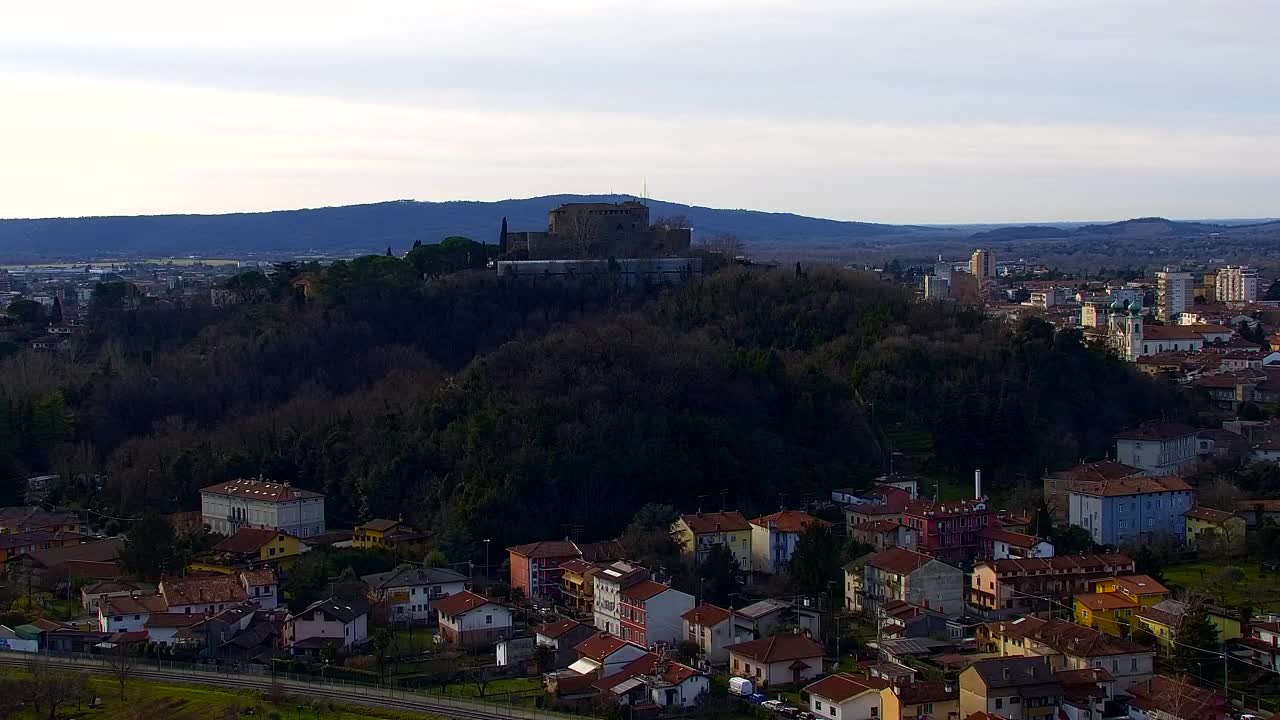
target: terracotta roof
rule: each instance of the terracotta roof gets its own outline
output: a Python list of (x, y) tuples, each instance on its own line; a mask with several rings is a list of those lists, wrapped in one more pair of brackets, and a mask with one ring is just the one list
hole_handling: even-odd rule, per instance
[(1083, 464), (1048, 474), (1046, 478), (1073, 481), (1095, 481), (1117, 479), (1141, 474), (1143, 469), (1109, 460)]
[(249, 554), (258, 552), (261, 548), (283, 533), (272, 529), (254, 528), (240, 528), (235, 533), (216, 544), (212, 549), (216, 552), (227, 552), (235, 554)]
[(384, 590), (392, 588), (421, 587), (433, 585), (465, 583), (468, 577), (449, 568), (430, 568), (405, 564), (386, 572), (362, 576), (361, 580), (373, 590)]
[(650, 580), (643, 580), (625, 588), (621, 592), (622, 596), (634, 602), (644, 602), (670, 589), (670, 586)]
[(185, 613), (176, 613), (158, 612), (150, 615), (145, 624), (146, 628), (177, 628), (188, 627), (202, 621), (204, 616)]
[(1066, 655), (1088, 658), (1141, 653), (1148, 653), (1153, 651), (1130, 640), (1109, 635), (1103, 632), (1067, 621), (1049, 621), (1042, 624), (1028, 636)]
[(838, 704), (862, 694), (869, 692), (877, 692), (891, 685), (883, 679), (866, 676), (859, 676), (843, 673), (837, 673), (812, 683), (804, 688), (807, 693)]
[(576, 645), (574, 649), (580, 657), (602, 662), (623, 647), (632, 644), (606, 632), (600, 632)]
[(283, 502), (314, 498), (324, 498), (322, 494), (285, 484), (253, 479), (238, 479), (202, 488), (200, 492), (231, 496), (268, 502)]
[(580, 627), (584, 627), (583, 624), (571, 619), (564, 619), (559, 621), (536, 626), (532, 630), (537, 634), (552, 639), (556, 639)]
[(828, 527), (832, 526), (830, 522), (816, 518), (804, 512), (787, 510), (774, 513), (753, 519), (750, 524), (764, 528), (770, 528), (782, 532), (802, 532), (814, 523)]
[(568, 558), (581, 557), (581, 552), (577, 545), (570, 540), (561, 540), (557, 541), (542, 541), (515, 546), (508, 548), (508, 552), (523, 557), (534, 559)]
[(704, 513), (682, 515), (681, 518), (694, 534), (704, 534), (725, 531), (741, 531), (750, 529), (750, 524), (741, 513), (734, 511), (726, 512)]
[(452, 617), (489, 604), (496, 604), (496, 602), (484, 596), (466, 590), (432, 601), (432, 607), (440, 613)]
[(1171, 325), (1152, 325), (1144, 324), (1142, 328), (1142, 340), (1147, 341), (1153, 340), (1157, 341), (1166, 340), (1170, 341), (1183, 340), (1205, 340), (1201, 331), (1193, 330), (1193, 326)]
[(651, 673), (655, 668), (660, 660), (659, 656), (651, 652), (646, 653), (624, 664), (617, 672), (593, 682), (592, 685), (598, 689), (608, 691), (629, 679), (641, 675)]
[(883, 533), (891, 531), (895, 531), (900, 527), (905, 527), (902, 523), (892, 520), (878, 520), (859, 523), (852, 526), (852, 530), (857, 531), (879, 533)]
[(167, 612), (168, 605), (163, 597), (158, 594), (148, 594), (146, 595), (111, 597), (104, 598), (100, 606), (103, 615), (122, 615), (160, 613)]
[(61, 575), (66, 575), (78, 579), (91, 579), (98, 580), (122, 577), (125, 573), (112, 561), (67, 560), (59, 566), (56, 572)]
[(1132, 697), (1132, 704), (1142, 709), (1158, 711), (1183, 720), (1196, 720), (1213, 717), (1219, 718), (1223, 717), (1228, 706), (1227, 698), (1215, 692), (1157, 674), (1150, 679), (1136, 684), (1127, 691)]
[(575, 558), (561, 563), (558, 567), (567, 572), (571, 572), (577, 574), (586, 574), (598, 568), (595, 564), (579, 558)]
[(1082, 494), (1106, 497), (1114, 497), (1166, 492), (1190, 491), (1191, 487), (1185, 480), (1172, 476), (1162, 476), (1160, 477), (1133, 477), (1097, 482), (1077, 482), (1072, 492)]
[(1198, 506), (1186, 512), (1183, 514), (1187, 517), (1211, 523), (1220, 524), (1234, 517), (1235, 514), (1203, 506)]
[(1033, 536), (997, 528), (988, 527), (981, 530), (978, 534), (979, 537), (995, 541), (1003, 542), (1011, 546), (1021, 548), (1031, 548), (1043, 541), (1041, 539)]
[(1175, 422), (1156, 421), (1142, 424), (1135, 428), (1118, 433), (1114, 438), (1125, 440), (1172, 440), (1196, 435), (1196, 429), (1184, 424)]
[(65, 566), (70, 561), (77, 560), (95, 562), (114, 562), (125, 542), (120, 538), (109, 539), (36, 551), (23, 556), (27, 560), (52, 571)]
[(930, 556), (900, 547), (893, 547), (871, 557), (866, 564), (899, 575), (906, 575), (935, 559)]
[(770, 663), (798, 659), (821, 658), (824, 653), (823, 647), (805, 635), (797, 634), (782, 634), (728, 646), (726, 650), (741, 656), (762, 662)]
[(978, 711), (967, 716), (964, 720), (1006, 720), (1000, 716), (984, 711)]
[(1078, 594), (1074, 596), (1076, 601), (1080, 602), (1086, 608), (1093, 611), (1132, 608), (1137, 607), (1138, 603), (1121, 593), (1117, 592), (1109, 593), (1096, 593)]
[(1069, 684), (1100, 683), (1103, 682), (1112, 682), (1114, 679), (1110, 672), (1102, 668), (1085, 668), (1081, 669), (1060, 671), (1054, 674), (1064, 685)]
[(920, 517), (943, 518), (964, 516), (978, 514), (993, 514), (989, 504), (983, 500), (965, 499), (961, 500), (936, 502), (931, 500), (920, 499), (912, 502), (904, 509), (904, 514)]
[(578, 546), (584, 560), (591, 562), (612, 562), (624, 559), (627, 554), (626, 550), (619, 539), (608, 540), (590, 543), (583, 543)]
[(1254, 512), (1260, 505), (1264, 513), (1280, 512), (1280, 499), (1251, 499), (1238, 501), (1236, 507), (1238, 512)]
[(366, 530), (385, 533), (401, 525), (402, 521), (377, 518), (368, 521), (360, 525), (356, 526), (355, 530)]
[(1176, 628), (1181, 619), (1179, 615), (1155, 607), (1145, 606), (1137, 609), (1135, 613), (1137, 617), (1171, 628)]
[(898, 688), (899, 697), (903, 705), (944, 702), (959, 699), (959, 684), (955, 683), (920, 681)]
[(992, 566), (998, 574), (1008, 574), (1023, 573), (1027, 574), (1044, 573), (1051, 571), (1064, 574), (1072, 571), (1103, 572), (1108, 568), (1133, 567), (1135, 562), (1127, 556), (1120, 554), (1083, 554), (1079, 555), (1056, 556), (1049, 558), (1011, 558), (993, 561), (983, 561), (978, 564)]
[(1168, 589), (1154, 579), (1147, 575), (1129, 575), (1111, 578), (1117, 585), (1132, 595), (1136, 595), (1156, 593), (1169, 593)]
[(277, 584), (277, 579), (274, 571), (268, 568), (250, 570), (242, 572), (241, 576), (244, 583), (249, 586), (268, 586)]
[(19, 532), (0, 534), (0, 549), (12, 549), (58, 541), (77, 540), (84, 539), (84, 535), (68, 531), (56, 531), (44, 529)]
[(705, 626), (715, 626), (731, 617), (731, 611), (713, 605), (705, 603), (694, 608), (683, 615), (682, 618), (691, 624)]
[(1208, 323), (1198, 323), (1196, 324), (1184, 325), (1180, 327), (1188, 328), (1200, 333), (1216, 334), (1227, 333), (1234, 333), (1233, 329), (1222, 324)]
[(210, 577), (163, 580), (160, 585), (160, 591), (170, 606), (197, 605), (201, 604), (241, 602), (248, 598), (237, 577), (222, 575)]

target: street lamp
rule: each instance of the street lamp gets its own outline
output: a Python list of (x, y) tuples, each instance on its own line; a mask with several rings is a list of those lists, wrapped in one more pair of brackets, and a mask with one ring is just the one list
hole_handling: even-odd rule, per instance
[(485, 538), (483, 541), (485, 549), (485, 556), (484, 575), (487, 581), (490, 577), (489, 573), (490, 565), (490, 539)]

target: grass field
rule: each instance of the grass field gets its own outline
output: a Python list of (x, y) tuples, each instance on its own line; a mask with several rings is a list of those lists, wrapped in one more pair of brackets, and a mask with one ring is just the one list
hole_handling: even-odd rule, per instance
[[(244, 716), (272, 720), (277, 717), (281, 720), (408, 720), (412, 718), (440, 718), (434, 715), (332, 705), (326, 702), (316, 706), (304, 697), (288, 696), (276, 705), (265, 700), (260, 692), (223, 689), (195, 685), (134, 681), (127, 682), (125, 700), (120, 699), (119, 686), (113, 678), (101, 676), (89, 676), (90, 690), (103, 701), (99, 707), (91, 708), (88, 702), (63, 706), (60, 717), (73, 717), (79, 720), (222, 720), (226, 718)], [(45, 716), (37, 716), (32, 709), (13, 716), (14, 720), (45, 720)], [(0, 676), (11, 678), (22, 677), (24, 673), (13, 671), (0, 671)]]
[(1280, 611), (1280, 575), (1264, 571), (1259, 562), (1243, 562), (1235, 564), (1244, 574), (1244, 578), (1234, 585), (1226, 586), (1219, 581), (1219, 573), (1226, 564), (1206, 561), (1171, 565), (1163, 571), (1164, 578), (1171, 588), (1202, 594), (1212, 602), (1232, 608), (1248, 602), (1257, 611), (1273, 612)]

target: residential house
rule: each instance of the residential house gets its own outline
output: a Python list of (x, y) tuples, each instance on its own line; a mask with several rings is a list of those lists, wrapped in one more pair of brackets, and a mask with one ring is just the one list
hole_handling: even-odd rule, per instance
[(87, 612), (96, 613), (102, 600), (109, 597), (125, 597), (135, 595), (146, 595), (155, 593), (155, 586), (150, 584), (124, 580), (110, 580), (84, 585), (81, 589), (82, 609)]
[(1080, 482), (1096, 482), (1138, 476), (1144, 473), (1144, 469), (1108, 460), (1078, 465), (1068, 469), (1047, 474), (1043, 479), (1043, 497), (1055, 522), (1066, 522), (1068, 518), (1068, 493)]
[(644, 655), (647, 651), (643, 647), (627, 642), (616, 636), (606, 632), (599, 632), (573, 647), (579, 657), (568, 669), (583, 675), (592, 675), (602, 678), (616, 673), (629, 663)]
[(624, 589), (649, 578), (648, 569), (624, 562), (616, 562), (595, 573), (593, 580), (593, 623), (595, 627), (616, 636), (622, 637), (622, 601), (621, 594)]
[(717, 665), (726, 663), (728, 659), (727, 647), (736, 642), (732, 632), (731, 611), (716, 606), (704, 603), (685, 613), (682, 617), (684, 640), (697, 644), (701, 655), (711, 663)]
[(943, 502), (916, 500), (909, 504), (903, 512), (903, 523), (917, 530), (919, 537), (916, 550), (957, 566), (974, 562), (978, 552), (978, 533), (994, 524), (994, 512), (984, 498)]
[(594, 627), (576, 621), (566, 619), (533, 627), (536, 645), (550, 648), (553, 653), (552, 668), (557, 670), (569, 667), (578, 657), (574, 648), (597, 633)]
[(168, 612), (204, 615), (211, 615), (221, 611), (232, 605), (243, 603), (250, 599), (241, 578), (234, 576), (212, 576), (163, 579), (158, 586), (158, 593), (163, 599)]
[(1257, 499), (1239, 500), (1236, 505), (1236, 514), (1245, 519), (1248, 528), (1255, 528), (1268, 519), (1280, 525), (1280, 499), (1271, 499), (1267, 500)]
[(168, 607), (161, 595), (157, 594), (107, 597), (98, 604), (98, 630), (102, 632), (134, 632), (144, 630), (147, 622), (153, 613), (168, 613)]
[(901, 704), (890, 683), (882, 679), (865, 675), (856, 675), (845, 673), (835, 673), (806, 686), (805, 691), (809, 697), (809, 710), (817, 717), (839, 720), (898, 720), (901, 716)]
[(567, 539), (560, 541), (541, 541), (508, 548), (510, 571), (510, 585), (513, 590), (519, 589), (531, 600), (557, 602), (561, 601), (561, 578), (563, 574), (562, 563), (581, 557), (581, 551), (575, 543)]
[(1062, 683), (1063, 689), (1062, 715), (1068, 720), (1091, 720), (1106, 716), (1106, 704), (1115, 694), (1114, 679), (1108, 671), (1098, 668), (1060, 671), (1054, 675)]
[(1138, 608), (1152, 606), (1168, 598), (1169, 590), (1145, 574), (1095, 580), (1094, 592), (1075, 595), (1074, 601), (1074, 618), (1076, 623), (1116, 636), (1126, 635), (1139, 626), (1134, 620), (1134, 614)]
[(84, 533), (85, 529), (76, 513), (69, 511), (47, 511), (37, 506), (18, 506), (14, 507), (0, 507), (0, 535), (41, 530), (50, 532), (77, 533)]
[(1185, 541), (1188, 547), (1195, 548), (1199, 546), (1203, 538), (1211, 536), (1221, 540), (1227, 547), (1237, 550), (1242, 549), (1245, 543), (1247, 522), (1236, 514), (1202, 506), (1197, 506), (1184, 513), (1185, 525)]
[(726, 648), (729, 654), (730, 663), (729, 670), (732, 675), (751, 679), (757, 688), (772, 688), (782, 686), (797, 686), (814, 679), (822, 674), (824, 650), (822, 646), (805, 635), (797, 633), (785, 633), (733, 645)]
[(623, 639), (648, 648), (658, 642), (678, 643), (684, 633), (681, 617), (695, 606), (693, 596), (652, 580), (642, 580), (621, 590), (619, 613)]
[(493, 644), (501, 638), (512, 636), (513, 618), (509, 608), (497, 601), (466, 590), (436, 600), (432, 603), (437, 613), (440, 634), (448, 644), (457, 647), (474, 647)]
[(670, 660), (653, 653), (646, 653), (625, 665), (616, 672), (593, 682), (593, 686), (606, 698), (623, 706), (654, 707), (663, 710), (680, 710), (693, 708), (704, 694), (710, 692), (710, 677), (691, 667)]
[(157, 612), (149, 615), (142, 628), (146, 631), (147, 642), (164, 645), (172, 645), (177, 644), (177, 636), (184, 629), (189, 628), (204, 621), (204, 616), (181, 613)]
[(850, 528), (861, 524), (880, 521), (902, 522), (902, 513), (911, 502), (916, 499), (913, 493), (896, 487), (885, 485), (877, 485), (867, 492), (855, 497), (845, 498), (859, 501), (845, 506), (846, 525)]
[(1023, 656), (1045, 658), (1054, 672), (1094, 668), (1108, 670), (1116, 688), (1121, 691), (1152, 676), (1155, 651), (1125, 638), (1119, 638), (1070, 622), (1055, 620), (1046, 621), (1033, 617), (1024, 617), (1017, 620), (987, 623), (980, 629), (980, 647), (1007, 657)]
[(294, 487), (287, 483), (276, 483), (258, 479), (239, 479), (201, 488), (201, 511), (203, 522), (211, 531), (224, 535), (232, 535), (242, 527), (263, 528), (280, 531), (304, 539), (325, 533), (325, 498), (323, 494)]
[(398, 548), (404, 549), (408, 547), (416, 550), (421, 549), (422, 543), (426, 535), (405, 524), (402, 520), (394, 520), (377, 518), (366, 522), (355, 527), (352, 540), (352, 546), (357, 549)]
[[(1163, 600), (1153, 605), (1139, 607), (1134, 614), (1138, 621), (1138, 627), (1150, 633), (1154, 638), (1158, 646), (1167, 650), (1171, 649), (1183, 616), (1188, 609), (1188, 604), (1173, 600)], [(1203, 607), (1208, 620), (1217, 631), (1219, 640), (1223, 642), (1245, 638), (1245, 627), (1238, 612), (1208, 605)]]
[(1141, 468), (1145, 474), (1153, 476), (1179, 475), (1192, 468), (1197, 462), (1197, 429), (1177, 422), (1156, 421), (1142, 424), (1136, 428), (1116, 434), (1116, 460), (1120, 463)]
[(1251, 653), (1251, 662), (1270, 669), (1275, 672), (1280, 672), (1280, 622), (1256, 622), (1249, 626), (1249, 636), (1239, 640), (1239, 644)]
[(916, 529), (903, 524), (895, 520), (877, 520), (851, 525), (848, 529), (854, 541), (871, 546), (877, 551), (882, 551), (892, 547), (914, 548), (918, 543), (918, 533)]
[(1008, 657), (976, 662), (961, 672), (959, 677), (960, 695), (960, 716), (968, 718), (975, 713), (986, 713), (1009, 720), (1029, 720), (1033, 718), (1055, 718), (1062, 701), (1063, 688), (1061, 682), (1054, 676), (1047, 660), (1039, 657)]
[(282, 643), (292, 654), (319, 657), (325, 647), (332, 646), (335, 651), (345, 652), (363, 644), (368, 638), (367, 608), (363, 602), (349, 602), (334, 597), (315, 602), (299, 613), (288, 615), (283, 624)]
[(682, 557), (696, 567), (705, 561), (714, 547), (722, 545), (731, 551), (740, 571), (747, 573), (752, 572), (752, 526), (740, 512), (724, 512), (700, 513), (683, 515), (674, 522), (671, 529), (672, 537), (680, 548)]
[(1120, 554), (1084, 554), (1046, 558), (1009, 559), (977, 562), (973, 570), (968, 603), (983, 609), (1024, 609), (1038, 606), (1043, 609), (1053, 602), (1069, 603), (1075, 594), (1092, 591), (1094, 580), (1135, 572), (1137, 566), (1131, 558)]
[(909, 684), (899, 685), (896, 689), (901, 706), (901, 720), (959, 720), (959, 686), (955, 682), (931, 681), (918, 681)]
[(572, 559), (561, 564), (561, 599), (577, 616), (592, 617), (594, 610), (594, 575), (601, 570), (601, 566), (583, 559)]
[(31, 530), (13, 533), (0, 534), (0, 564), (22, 555), (47, 549), (78, 545), (87, 537), (79, 533), (66, 531), (44, 530)]
[(862, 568), (861, 583), (855, 577), (850, 592), (854, 595), (847, 599), (849, 605), (856, 610), (879, 616), (879, 607), (890, 601), (897, 600), (920, 606), (948, 616), (958, 616), (964, 612), (964, 573), (958, 568), (923, 553), (903, 548), (891, 548), (871, 557)]
[(260, 568), (240, 573), (239, 578), (243, 589), (249, 601), (258, 608), (265, 611), (275, 610), (280, 604), (278, 580), (274, 571), (269, 568)]
[(887, 639), (904, 638), (951, 637), (949, 629), (949, 619), (946, 615), (924, 607), (899, 600), (891, 600), (880, 606), (879, 637)]
[(988, 527), (979, 532), (977, 558), (998, 560), (1010, 558), (1042, 558), (1054, 556), (1054, 545), (1050, 542), (1034, 536), (995, 527)]
[(211, 549), (210, 559), (225, 566), (234, 567), (267, 562), (275, 563), (286, 558), (296, 557), (308, 549), (299, 538), (281, 531), (265, 528), (241, 527), (232, 535), (222, 540)]
[(1170, 476), (1149, 476), (1097, 482), (1081, 482), (1068, 493), (1069, 523), (1086, 529), (1095, 543), (1114, 546), (1152, 536), (1159, 533), (1167, 533), (1182, 541), (1185, 534), (1185, 522), (1183, 514), (1194, 505), (1195, 493), (1185, 480)]
[(370, 597), (389, 623), (417, 623), (432, 624), (436, 622), (437, 612), (434, 603), (440, 599), (462, 592), (466, 589), (467, 577), (451, 569), (423, 567), (405, 564), (387, 572), (363, 576), (362, 580), (368, 586)]
[(1237, 712), (1227, 697), (1210, 690), (1165, 676), (1159, 675), (1128, 690), (1130, 695), (1129, 720), (1225, 720)]
[(812, 636), (820, 636), (820, 615), (815, 599), (804, 597), (796, 597), (794, 602), (773, 598), (767, 598), (735, 610), (731, 610), (732, 618), (734, 642), (740, 642), (746, 639), (761, 638), (772, 634), (779, 625), (799, 628)]
[(788, 565), (801, 534), (812, 525), (817, 524), (830, 527), (831, 523), (814, 517), (802, 511), (789, 511), (785, 510), (756, 518), (751, 521), (752, 535), (750, 544), (752, 555), (751, 567), (754, 572), (772, 575), (785, 570)]

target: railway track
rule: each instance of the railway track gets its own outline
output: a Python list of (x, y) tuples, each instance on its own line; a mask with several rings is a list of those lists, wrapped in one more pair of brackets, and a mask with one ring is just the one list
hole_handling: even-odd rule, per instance
[[(311, 699), (323, 699), (346, 705), (358, 705), (429, 714), (460, 720), (487, 720), (493, 718), (516, 718), (524, 720), (565, 720), (566, 716), (512, 706), (488, 705), (463, 701), (441, 701), (406, 691), (361, 686), (299, 681), (285, 678), (276, 678), (226, 673), (149, 667), (139, 665), (129, 675), (134, 679), (204, 685), (233, 689), (268, 691), (277, 684), (286, 692)], [(54, 656), (40, 656), (40, 661), (78, 671), (109, 675), (111, 668), (105, 661)], [(24, 653), (0, 653), (0, 666), (27, 666), (34, 657)]]

